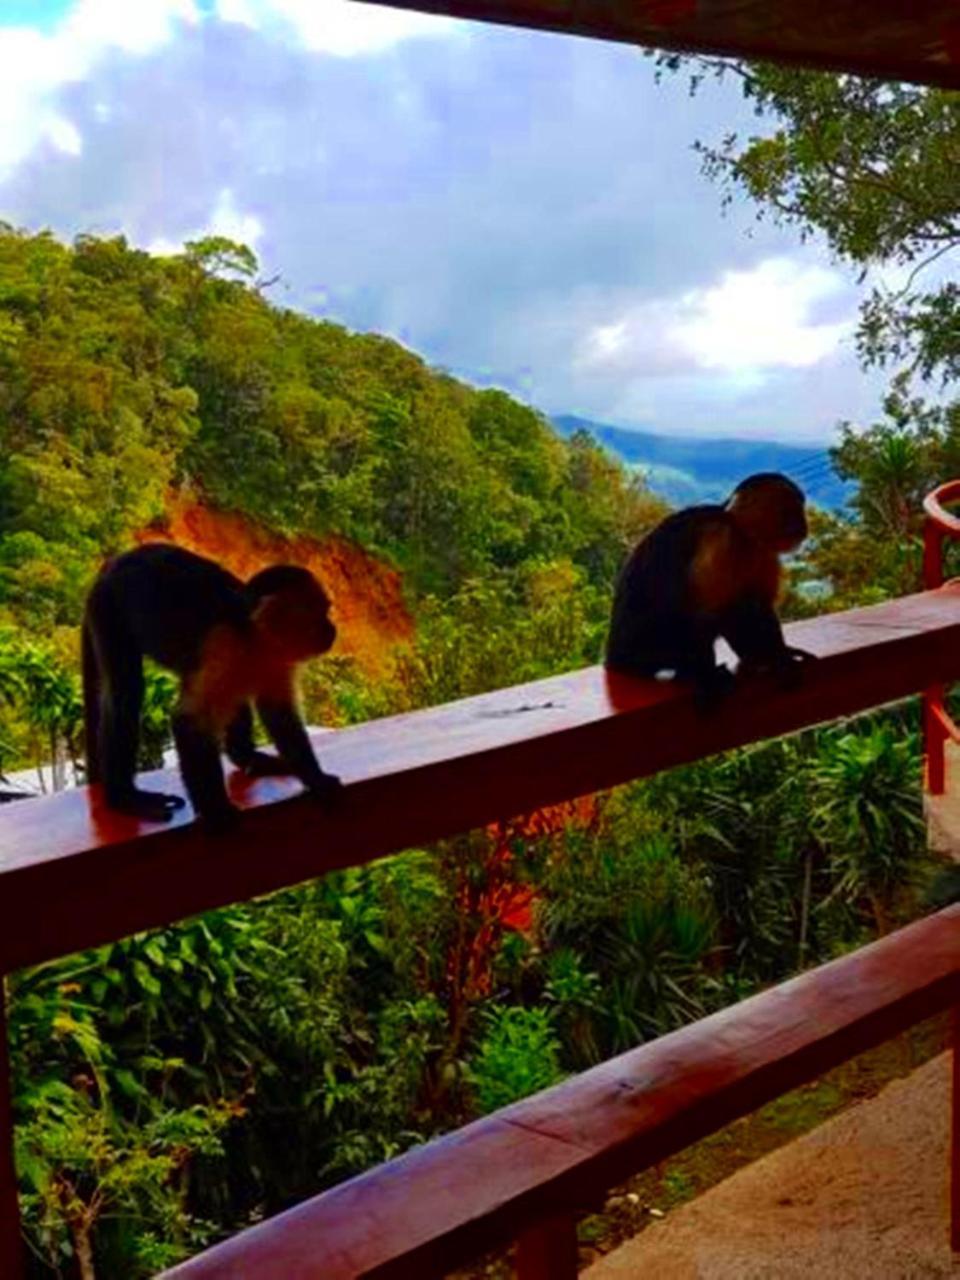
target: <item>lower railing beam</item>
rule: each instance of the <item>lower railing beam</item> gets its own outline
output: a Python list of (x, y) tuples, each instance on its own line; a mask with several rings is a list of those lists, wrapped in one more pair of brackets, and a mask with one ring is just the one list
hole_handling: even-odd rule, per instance
[(578, 1259), (576, 1221), (572, 1214), (563, 1214), (543, 1220), (529, 1229), (517, 1240), (516, 1280), (576, 1280)]
[(6, 1280), (22, 1280), (25, 1274), (25, 1259), (21, 1234), (13, 1149), (13, 1117), (11, 1099), (11, 1081), (6, 1018), (6, 982), (0, 974), (0, 1275)]

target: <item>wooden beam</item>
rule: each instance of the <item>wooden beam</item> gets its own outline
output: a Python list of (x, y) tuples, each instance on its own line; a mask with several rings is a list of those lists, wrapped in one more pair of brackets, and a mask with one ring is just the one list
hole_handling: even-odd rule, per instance
[[(782, 692), (763, 679), (746, 683), (717, 715), (697, 715), (686, 687), (616, 676), (595, 667), (421, 711), (316, 736), (320, 758), (347, 783), (340, 811), (329, 815), (301, 795), (293, 779), (229, 780), (234, 799), (247, 810), (236, 832), (218, 839), (204, 833), (185, 811), (164, 827), (105, 811), (94, 791), (81, 789), (0, 810), (0, 973), (48, 959), (228, 903), (245, 900), (328, 872), (659, 771), (745, 743), (769, 738), (898, 698), (960, 675), (960, 589), (950, 586), (883, 604), (797, 623), (787, 629), (790, 642), (818, 654), (800, 691)], [(159, 774), (152, 780), (167, 790), (178, 787), (176, 776)]]
[(624, 42), (672, 51), (779, 62), (789, 65), (960, 88), (960, 21), (955, 0), (385, 0), (392, 6), (461, 18)]
[(0, 974), (0, 1275), (6, 1280), (19, 1280), (26, 1275), (27, 1263), (26, 1250), (20, 1224), (16, 1174), (13, 1155), (13, 1117), (6, 1009), (6, 983)]
[(924, 1018), (955, 1005), (960, 997), (960, 905), (955, 905), (864, 948), (620, 1056), (552, 1088), (414, 1150), (247, 1231), (164, 1274), (169, 1280), (428, 1280), (508, 1242), (533, 1224), (591, 1206), (602, 1191)]
[(576, 1280), (578, 1269), (578, 1242), (575, 1216), (571, 1212), (542, 1220), (527, 1228), (518, 1238), (516, 1249), (516, 1280)]

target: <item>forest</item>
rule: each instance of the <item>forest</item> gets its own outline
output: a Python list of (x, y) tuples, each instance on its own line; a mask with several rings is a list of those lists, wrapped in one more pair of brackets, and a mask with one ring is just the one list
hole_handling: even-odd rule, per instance
[[(918, 707), (910, 703), (738, 752), (539, 813), (12, 975), (7, 984), (21, 1203), (35, 1277), (144, 1278), (206, 1245), (421, 1141), (871, 939), (926, 909), (930, 873), (921, 808)], [(346, 643), (309, 672), (303, 688), (307, 719), (334, 727), (587, 665), (600, 657), (615, 575), (627, 549), (667, 508), (585, 432), (561, 439), (542, 415), (498, 390), (477, 390), (430, 367), (395, 342), (274, 306), (249, 248), (215, 236), (154, 256), (118, 238), (57, 238), (0, 224), (0, 771), (43, 768), (44, 786), (60, 787), (83, 760), (77, 633), (85, 592), (102, 558), (145, 537), (178, 536), (185, 516), (222, 531), (217, 554), (248, 566), (265, 547), (287, 547), (340, 573), (331, 587)], [(841, 426), (832, 465), (854, 494), (843, 512), (812, 511), (810, 540), (789, 568), (786, 617), (868, 603), (918, 588), (921, 497), (960, 471), (960, 409), (943, 390), (960, 361), (960, 294), (951, 282), (924, 285), (923, 257), (948, 250), (960, 235), (960, 206), (951, 159), (960, 136), (960, 105), (942, 91), (869, 84), (845, 77), (746, 66), (726, 71), (778, 125), (763, 139), (733, 137), (703, 158), (708, 177), (744, 189), (762, 211), (824, 236), (838, 255), (861, 268), (889, 262), (918, 268), (907, 291), (868, 295), (858, 334), (862, 360), (891, 370), (884, 417), (863, 429)], [(167, 744), (174, 680), (150, 670), (141, 763), (155, 765)], [(713, 75), (714, 67), (669, 59), (663, 74)]]

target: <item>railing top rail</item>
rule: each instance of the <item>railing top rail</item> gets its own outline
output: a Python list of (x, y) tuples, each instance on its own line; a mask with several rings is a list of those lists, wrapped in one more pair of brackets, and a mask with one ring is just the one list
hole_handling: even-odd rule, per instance
[(244, 900), (353, 864), (620, 783), (754, 740), (767, 738), (892, 700), (960, 674), (960, 589), (950, 586), (874, 606), (791, 624), (789, 641), (819, 655), (822, 661), (808, 666), (802, 689), (785, 693), (760, 680), (736, 694), (720, 712), (708, 717), (696, 715), (686, 688), (614, 676), (596, 667), (320, 736), (317, 743), (324, 765), (346, 781), (345, 800), (336, 814), (326, 814), (298, 796), (299, 785), (291, 779), (230, 780), (235, 799), (249, 811), (228, 838), (210, 838), (182, 814), (164, 828), (105, 811), (85, 789), (7, 806), (0, 812), (0, 972), (111, 940), (229, 902)]
[(533, 1222), (561, 1211), (589, 1208), (607, 1188), (841, 1062), (960, 1000), (960, 903), (859, 950), (629, 1052), (378, 1167), (249, 1230), (164, 1274), (164, 1280), (380, 1280), (436, 1276), (506, 1242)]
[(960, 480), (953, 480), (940, 486), (927, 495), (923, 501), (924, 510), (928, 518), (932, 521), (945, 533), (954, 537), (960, 537), (960, 518), (945, 510), (948, 504), (960, 502)]

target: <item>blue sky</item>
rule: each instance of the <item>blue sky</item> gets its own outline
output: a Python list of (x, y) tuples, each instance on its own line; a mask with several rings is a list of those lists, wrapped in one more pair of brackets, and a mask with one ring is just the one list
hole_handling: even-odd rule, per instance
[(858, 370), (851, 337), (862, 287), (816, 243), (757, 220), (745, 202), (722, 214), (719, 193), (701, 174), (692, 143), (759, 127), (731, 85), (709, 86), (692, 101), (681, 78), (655, 83), (653, 64), (636, 49), (328, 0), (0, 0), (0, 219), (64, 235), (123, 232), (136, 244), (168, 252), (208, 230), (250, 242), (267, 274), (281, 273), (274, 300), (405, 341), (432, 363), (477, 383), (501, 385), (541, 408), (667, 432), (824, 442), (841, 418), (867, 422), (877, 411), (881, 381)]

